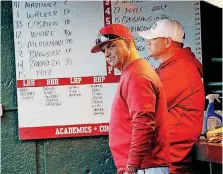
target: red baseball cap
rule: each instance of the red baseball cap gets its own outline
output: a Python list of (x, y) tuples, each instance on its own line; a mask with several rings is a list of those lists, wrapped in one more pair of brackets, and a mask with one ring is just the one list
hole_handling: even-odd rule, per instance
[(99, 30), (98, 38), (96, 40), (96, 44), (91, 50), (92, 53), (95, 53), (101, 51), (101, 46), (106, 43), (112, 41), (117, 40), (121, 38), (126, 38), (134, 40), (134, 38), (132, 34), (127, 27), (121, 24), (111, 24), (109, 25), (104, 27)]

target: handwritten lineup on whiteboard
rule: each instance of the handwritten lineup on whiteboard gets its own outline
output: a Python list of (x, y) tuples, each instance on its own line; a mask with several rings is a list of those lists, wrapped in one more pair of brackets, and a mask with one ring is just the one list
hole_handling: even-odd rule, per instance
[(190, 46), (200, 61), (202, 60), (200, 30), (200, 2), (172, 2), (140, 1), (111, 1), (107, 0), (101, 1), (65, 1), (48, 1), (44, 2), (24, 1), (13, 1), (14, 36), (16, 65), (17, 91), (19, 124), (19, 131), (20, 139), (35, 139), (65, 137), (107, 135), (109, 130), (108, 125), (113, 98), (121, 75), (120, 71), (111, 67), (106, 61), (102, 53), (92, 54), (90, 51), (95, 44), (99, 29), (107, 25), (114, 23), (120, 23), (126, 25), (130, 30), (133, 33), (137, 48), (141, 56), (148, 60), (154, 68), (158, 66), (158, 62), (148, 56), (148, 51), (144, 39), (139, 36), (137, 32), (149, 29), (153, 23), (160, 19), (166, 19), (173, 18), (181, 22), (185, 29), (186, 35), (185, 46)]
[[(16, 52), (17, 63), (16, 61), (18, 71), (17, 72), (17, 77), (20, 79), (26, 79), (30, 72), (36, 78), (46, 77), (50, 77), (55, 68), (54, 67), (62, 66), (62, 64), (66, 66), (73, 63), (72, 59), (61, 60), (59, 57), (65, 53), (72, 53), (72, 46), (73, 40), (69, 38), (71, 31), (69, 31), (65, 28), (60, 30), (64, 32), (64, 37), (61, 39), (57, 39), (56, 35), (58, 34), (58, 30), (56, 33), (56, 28), (60, 26), (62, 21), (58, 21), (58, 16), (63, 15), (65, 17), (69, 15), (69, 9), (64, 9), (64, 13), (62, 15), (60, 11), (55, 9), (57, 2), (50, 2), (46, 4), (40, 3), (34, 4), (30, 2), (14, 2), (14, 18), (15, 40), (15, 44), (20, 45), (16, 49), (15, 54)], [(48, 8), (47, 11), (40, 11), (44, 7)], [(69, 22), (69, 20), (64, 20), (66, 26)], [(26, 9), (24, 12), (20, 10), (22, 8)]]

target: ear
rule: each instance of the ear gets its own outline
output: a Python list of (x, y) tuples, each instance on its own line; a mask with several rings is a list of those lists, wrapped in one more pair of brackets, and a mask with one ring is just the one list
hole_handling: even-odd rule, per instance
[(166, 48), (169, 48), (172, 44), (173, 40), (169, 37), (166, 39)]
[(125, 40), (126, 46), (129, 50), (131, 48), (131, 44), (132, 40), (128, 38)]

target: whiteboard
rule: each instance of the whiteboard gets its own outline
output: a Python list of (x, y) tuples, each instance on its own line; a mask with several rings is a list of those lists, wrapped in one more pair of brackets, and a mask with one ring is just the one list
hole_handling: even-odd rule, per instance
[(202, 61), (201, 45), (200, 2), (182, 2), (130, 1), (39, 1), (13, 1), (13, 14), (16, 74), (17, 84), (18, 115), (19, 127), (19, 136), (21, 140), (71, 137), (86, 136), (107, 135), (109, 129), (108, 125), (110, 117), (110, 111), (113, 99), (120, 77), (120, 72), (107, 64), (102, 53), (92, 54), (90, 51), (94, 45), (99, 29), (112, 23), (121, 23), (127, 26), (133, 33), (138, 50), (141, 56), (148, 60), (154, 68), (158, 66), (157, 62), (148, 56), (148, 51), (144, 40), (139, 36), (137, 32), (150, 28), (153, 23), (160, 19), (167, 18), (172, 18), (177, 20), (183, 25), (186, 35), (185, 46), (190, 46), (198, 59)]

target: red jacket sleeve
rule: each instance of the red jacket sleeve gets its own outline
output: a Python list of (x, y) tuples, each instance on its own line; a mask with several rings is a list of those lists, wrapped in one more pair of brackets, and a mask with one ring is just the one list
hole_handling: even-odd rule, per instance
[(154, 84), (146, 77), (135, 74), (131, 74), (128, 79), (125, 83), (124, 87), (123, 96), (128, 106), (129, 110), (130, 118), (132, 122), (132, 129), (131, 144), (130, 151), (128, 159), (128, 164), (132, 164), (138, 166), (140, 166), (143, 159), (148, 150), (150, 141), (155, 130), (155, 119), (154, 117), (156, 101), (156, 89)]

